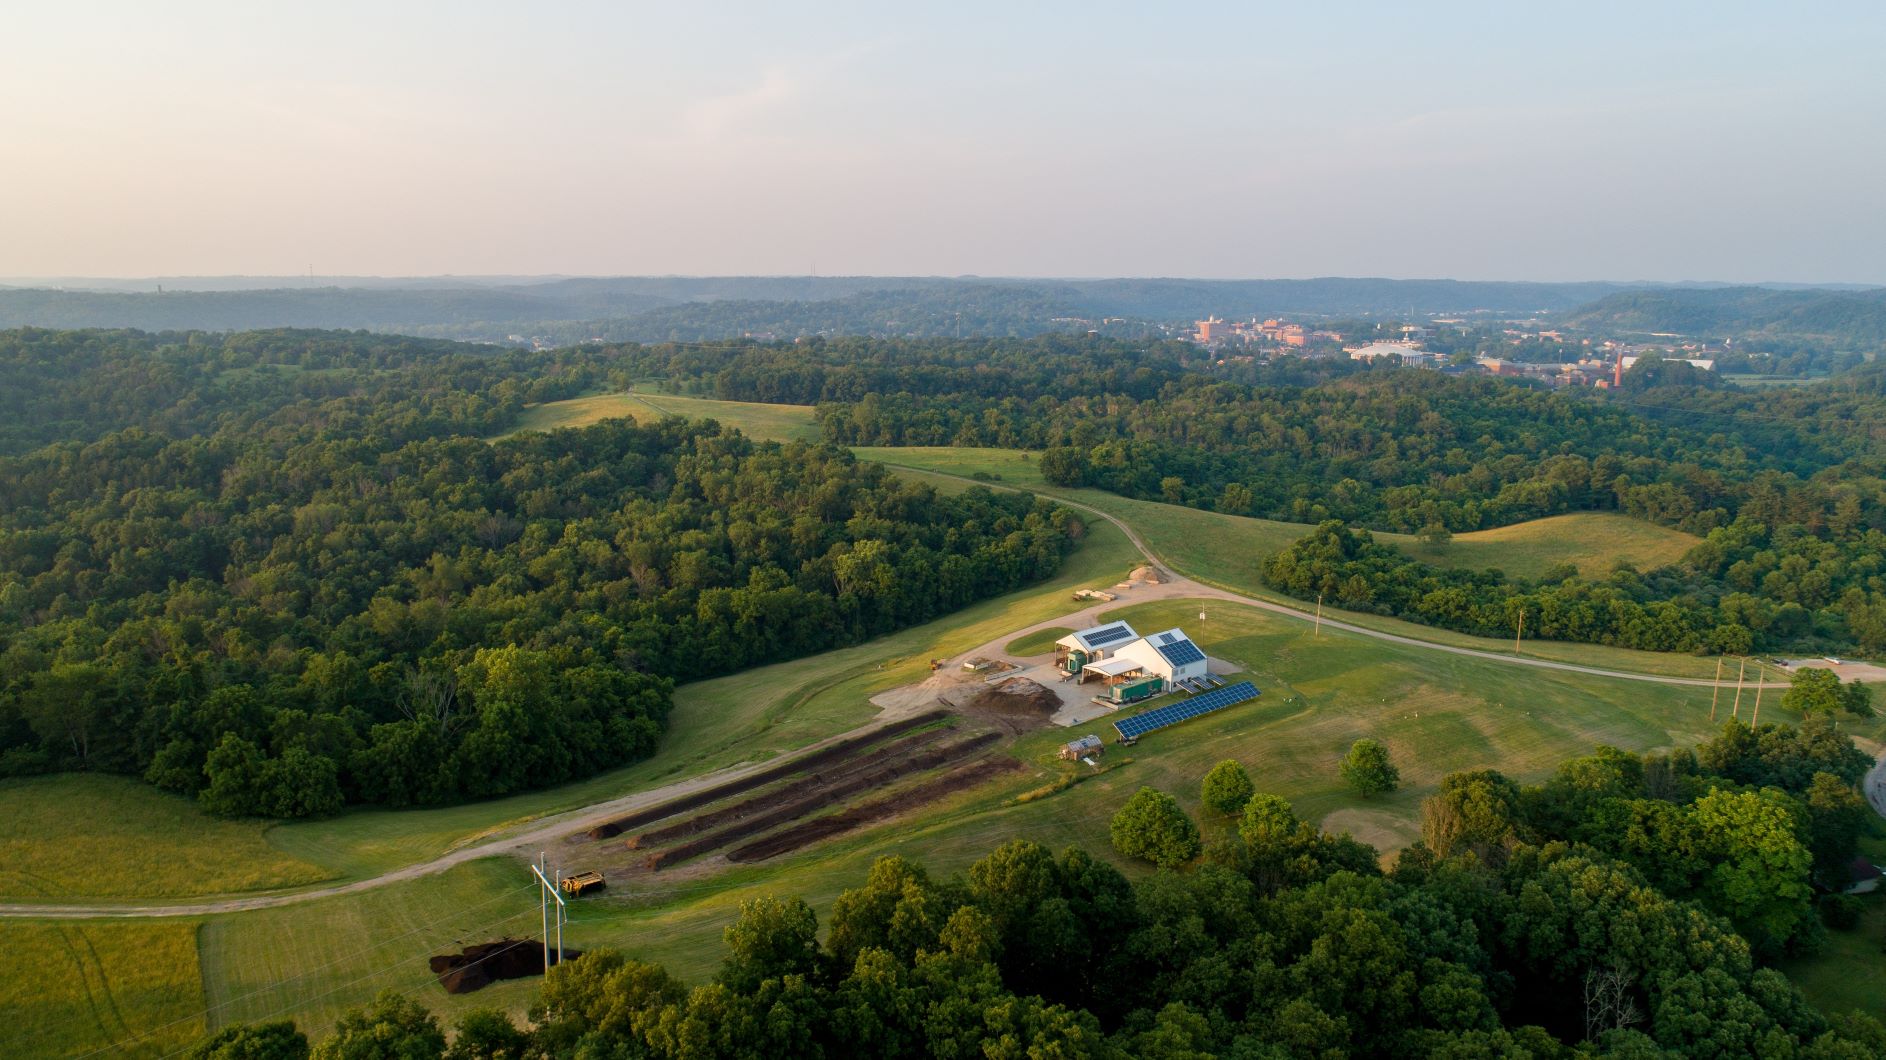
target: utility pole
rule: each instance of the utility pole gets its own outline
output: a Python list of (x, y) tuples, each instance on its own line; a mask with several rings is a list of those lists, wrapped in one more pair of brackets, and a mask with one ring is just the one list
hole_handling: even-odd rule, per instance
[(1759, 710), (1763, 692), (1765, 688), (1765, 676), (1762, 672), (1762, 664), (1758, 663), (1757, 684), (1757, 694), (1751, 720), (1751, 728), (1758, 726), (1759, 722)]
[[(544, 869), (544, 853), (540, 851), (540, 861), (530, 866), (540, 883), (540, 906), (545, 974), (554, 963), (560, 963), (563, 952), (562, 928), (567, 918), (566, 904), (558, 888), (552, 879), (554, 873), (547, 875)], [(555, 941), (555, 958), (552, 957), (552, 940), (550, 914), (552, 900), (556, 908)]]
[(1313, 638), (1320, 638), (1320, 626), (1322, 615), (1322, 610), (1324, 597), (1324, 593), (1319, 593), (1317, 604), (1315, 623)]
[(1716, 674), (1713, 685), (1711, 712), (1710, 719), (1712, 723), (1716, 720), (1717, 708), (1721, 686), (1721, 680), (1724, 658), (1719, 656)]
[(1518, 623), (1515, 640), (1514, 652), (1516, 656), (1520, 654), (1520, 643), (1523, 632), (1525, 613), (1523, 608), (1519, 615)]
[(1741, 664), (1738, 670), (1738, 683), (1731, 716), (1739, 719), (1739, 704), (1743, 688), (1743, 678), (1746, 668), (1747, 656), (1741, 658)]

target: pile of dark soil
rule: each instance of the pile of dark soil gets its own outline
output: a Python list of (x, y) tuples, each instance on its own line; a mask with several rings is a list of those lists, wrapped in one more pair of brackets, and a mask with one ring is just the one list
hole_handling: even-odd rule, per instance
[(657, 870), (781, 825), (793, 822), (859, 793), (881, 788), (902, 777), (926, 772), (973, 755), (1001, 736), (995, 732), (984, 732), (946, 746), (931, 748), (855, 775), (841, 782), (824, 787), (798, 800), (779, 805), (767, 812), (748, 817), (694, 840), (650, 855), (646, 863), (651, 870)]
[[(499, 980), (525, 978), (542, 974), (546, 955), (546, 947), (535, 939), (505, 939), (469, 946), (459, 953), (430, 957), (429, 966), (447, 992), (453, 994), (470, 993)], [(580, 951), (565, 949), (560, 956), (565, 962), (581, 955)]]
[(730, 851), (727, 856), (731, 862), (748, 862), (768, 859), (897, 815), (964, 790), (993, 777), (1023, 768), (1023, 764), (1013, 758), (997, 755), (979, 760), (882, 799), (861, 804), (831, 815), (815, 818)]
[(1050, 725), (1052, 717), (1062, 704), (1056, 692), (1029, 678), (1013, 677), (976, 690), (957, 703), (957, 709), (964, 714), (994, 722), (1013, 733)]
[(628, 815), (588, 829), (589, 838), (597, 840), (612, 838), (626, 831), (761, 787), (785, 777), (852, 757), (868, 745), (934, 722), (947, 716), (946, 711), (934, 710), (875, 730), (837, 741), (822, 749), (735, 780), (726, 782)]
[(739, 802), (631, 837), (625, 841), (626, 848), (632, 850), (660, 845), (682, 838), (706, 832), (732, 821), (775, 810), (781, 806), (827, 789), (856, 775), (908, 757), (917, 750), (951, 735), (952, 729), (930, 729), (897, 739), (860, 757), (854, 757), (788, 781), (778, 787), (765, 790)]

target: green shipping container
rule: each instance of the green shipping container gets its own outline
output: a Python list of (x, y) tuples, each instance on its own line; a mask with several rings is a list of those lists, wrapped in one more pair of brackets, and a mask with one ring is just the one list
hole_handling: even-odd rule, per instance
[(1157, 694), (1163, 689), (1163, 678), (1156, 675), (1124, 682), (1111, 688), (1113, 702), (1125, 702)]
[(1067, 672), (1074, 673), (1079, 673), (1088, 660), (1087, 654), (1079, 649), (1072, 649), (1067, 656)]

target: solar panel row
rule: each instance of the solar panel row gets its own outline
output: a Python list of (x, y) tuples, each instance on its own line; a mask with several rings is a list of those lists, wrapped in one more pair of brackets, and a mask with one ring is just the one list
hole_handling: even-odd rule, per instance
[(1134, 739), (1146, 733), (1162, 728), (1254, 698), (1261, 693), (1254, 685), (1247, 681), (1231, 685), (1192, 697), (1183, 702), (1159, 708), (1115, 723), (1115, 727), (1122, 739)]
[(1118, 640), (1124, 639), (1132, 635), (1130, 627), (1123, 624), (1104, 628), (1088, 634), (1084, 638), (1089, 644), (1096, 645), (1108, 644)]

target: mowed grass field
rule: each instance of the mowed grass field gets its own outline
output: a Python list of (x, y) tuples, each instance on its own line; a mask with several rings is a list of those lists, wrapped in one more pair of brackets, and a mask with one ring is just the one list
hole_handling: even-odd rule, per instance
[[(704, 879), (680, 876), (632, 895), (633, 884), (584, 907), (584, 944), (617, 946), (698, 981), (712, 971), (721, 954), (720, 934), (742, 900), (769, 893), (801, 895), (824, 914), (837, 894), (861, 881), (872, 859), (889, 853), (908, 856), (941, 873), (959, 870), (1008, 839), (1026, 836), (1058, 849), (1072, 842), (1112, 858), (1106, 826), (1111, 815), (1142, 784), (1170, 792), (1197, 815), (1200, 778), (1219, 760), (1233, 757), (1246, 765), (1263, 789), (1286, 796), (1304, 818), (1393, 851), (1418, 836), (1420, 803), (1449, 771), (1495, 767), (1525, 781), (1540, 781), (1563, 760), (1608, 744), (1640, 751), (1691, 744), (1710, 735), (1708, 689), (1678, 688), (1586, 675), (1528, 671), (1325, 630), (1320, 638), (1297, 622), (1246, 606), (1181, 600), (1123, 608), (1107, 614), (1149, 629), (1182, 624), (1216, 658), (1227, 660), (1264, 690), (1261, 698), (1147, 737), (1132, 749), (1117, 746), (1106, 718), (1074, 729), (1048, 728), (1021, 737), (1011, 753), (1034, 768), (908, 817), (766, 863)], [(1403, 774), (1402, 790), (1379, 799), (1359, 799), (1339, 779), (1337, 763), (1355, 737), (1382, 739)], [(1089, 731), (1106, 738), (1108, 771), (1096, 775), (1053, 758), (1060, 743)], [(1023, 803), (1016, 796), (1043, 788), (1069, 772), (1084, 779), (1064, 791)], [(1206, 820), (1207, 835), (1223, 834), (1228, 824)], [(1145, 866), (1121, 863), (1132, 874)]]
[(204, 1004), (197, 950), (196, 921), (96, 922), (8, 921), (0, 931), (8, 964), (7, 975), (0, 978), (0, 1056), (15, 1058), (66, 1056), (162, 1057), (176, 1053), (205, 1032)]
[[(1241, 760), (1264, 789), (1289, 797), (1302, 817), (1392, 851), (1418, 836), (1420, 803), (1449, 771), (1495, 767), (1525, 782), (1543, 779), (1563, 760), (1608, 744), (1640, 751), (1691, 744), (1711, 735), (1708, 689), (1672, 687), (1585, 675), (1529, 671), (1326, 630), (1320, 637), (1297, 622), (1249, 607), (1181, 600), (1120, 608), (1105, 614), (1148, 629), (1180, 625), (1264, 690), (1260, 699), (1151, 735), (1129, 750), (1114, 744), (1107, 718), (1077, 729), (1047, 728), (1022, 737), (1010, 752), (1033, 768), (963, 793), (918, 813), (772, 861), (711, 872), (615, 883), (602, 898), (577, 903), (566, 939), (575, 948), (613, 947), (666, 966), (695, 983), (710, 977), (723, 954), (722, 933), (742, 901), (767, 894), (802, 895), (825, 915), (840, 892), (861, 882), (872, 860), (887, 854), (907, 855), (939, 873), (958, 871), (1011, 837), (1027, 837), (1057, 848), (1076, 842), (1139, 874), (1146, 868), (1114, 859), (1107, 836), (1107, 819), (1142, 784), (1169, 791), (1197, 816), (1199, 779), (1221, 758)], [(536, 915), (522, 862), (490, 858), (429, 878), (287, 908), (213, 919), (203, 930), (203, 970), (216, 1023), (289, 1011), (318, 1034), (338, 1013), (389, 986), (407, 991), (451, 1018), (478, 1004), (522, 1012), (535, 988), (530, 981), (503, 984), (464, 998), (449, 998), (429, 978), (422, 959), (435, 952), (531, 929)], [(884, 684), (916, 681), (928, 672), (921, 654), (862, 672), (828, 655), (791, 663), (694, 687), (766, 693), (781, 726), (799, 709), (823, 710), (839, 696), (851, 701)], [(1402, 789), (1379, 799), (1359, 799), (1341, 783), (1336, 764), (1351, 741), (1364, 734), (1384, 741), (1403, 774)], [(1095, 776), (1053, 758), (1059, 743), (1090, 730), (1108, 738), (1108, 771)], [(708, 702), (687, 703), (683, 724), (765, 732), (755, 719), (730, 724), (702, 717)], [(1071, 773), (1084, 778), (1069, 789), (1024, 803), (1015, 799)], [(993, 635), (984, 622), (936, 652), (958, 651)], [(580, 869), (581, 845), (552, 850), (552, 860)], [(690, 771), (664, 753), (649, 765)], [(1226, 834), (1229, 823), (1205, 820), (1207, 836)], [(1018, 625), (1033, 616), (1014, 614), (997, 621)], [(1797, 720), (1772, 706), (1774, 720)]]
[(228, 821), (206, 816), (187, 798), (162, 792), (129, 777), (88, 774), (58, 775), (0, 782), (0, 898), (58, 901), (170, 898), (294, 887), (329, 879), (335, 874), (269, 845), (262, 822)]
[(1604, 577), (1622, 560), (1644, 571), (1678, 562), (1701, 538), (1616, 512), (1582, 512), (1549, 517), (1504, 527), (1455, 535), (1449, 543), (1435, 548), (1413, 541), (1397, 540), (1398, 545), (1415, 557), (1442, 566), (1476, 569), (1499, 569), (1510, 575), (1536, 580), (1553, 566), (1570, 563), (1588, 577)]
[[(1442, 566), (1501, 570), (1518, 577), (1536, 578), (1555, 565), (1571, 563), (1588, 576), (1604, 576), (1622, 559), (1643, 571), (1674, 563), (1700, 541), (1698, 537), (1615, 512), (1581, 512), (1550, 517), (1504, 527), (1459, 534), (1440, 548), (1427, 546), (1411, 535), (1378, 532), (1374, 536), (1424, 561)], [(1154, 510), (1176, 507), (1153, 502), (1135, 501), (1094, 490), (1067, 490), (1049, 487), (1041, 477), (1033, 453), (1017, 450), (939, 447), (853, 448), (856, 454), (898, 466), (968, 476), (981, 472), (1000, 484), (1065, 495), (1091, 503), (1091, 496), (1109, 497), (1128, 507), (1117, 513), (1150, 538), (1163, 520)], [(1214, 549), (1213, 565), (1235, 564), (1246, 581), (1253, 578), (1264, 560), (1315, 529), (1306, 524), (1214, 514), (1213, 530), (1235, 542), (1235, 548)]]
[(1006, 645), (1005, 650), (1010, 655), (1025, 657), (1049, 653), (1054, 649), (1056, 642), (1074, 631), (1067, 627), (1055, 626), (1015, 639)]
[[(432, 1007), (447, 1024), (472, 1008), (503, 1008), (520, 1017), (540, 982), (536, 978), (501, 982), (467, 995), (447, 995), (427, 966), (430, 956), (458, 952), (468, 945), (505, 939), (535, 939), (540, 933), (541, 915), (535, 882), (520, 861), (488, 859), (457, 867), (448, 872), (344, 897), (214, 919), (203, 925), (200, 944), (205, 1000), (211, 1026), (291, 1017), (314, 1038), (324, 1035), (343, 1011), (367, 1003), (383, 989), (396, 989)], [(566, 927), (566, 945), (579, 949), (572, 929)]]
[[(979, 470), (1002, 478), (990, 485), (1013, 486), (1075, 501), (1123, 519), (1139, 533), (1158, 556), (1175, 570), (1206, 584), (1299, 608), (1313, 606), (1267, 588), (1261, 572), (1269, 557), (1309, 532), (1306, 525), (1235, 516), (1123, 497), (1094, 489), (1063, 489), (1044, 486), (1029, 454), (1020, 451), (942, 448), (882, 449), (858, 448), (861, 457), (873, 456), (917, 476), (964, 475)], [(1522, 652), (1535, 657), (1619, 670), (1707, 679), (1715, 674), (1715, 660), (1587, 644), (1526, 640)], [(1385, 616), (1345, 611), (1329, 606), (1324, 615), (1371, 629), (1439, 644), (1510, 654), (1513, 641), (1467, 635)], [(1542, 562), (1557, 554), (1538, 543), (1543, 539), (1573, 539), (1579, 520), (1628, 519), (1605, 512), (1561, 517), (1550, 535), (1518, 535), (1500, 551), (1480, 550), (1480, 557), (1510, 565)], [(1378, 538), (1423, 555), (1426, 547), (1405, 535), (1377, 534)], [(1762, 667), (1770, 681), (1787, 681), (1787, 674), (1756, 662), (1750, 672)], [(942, 488), (961, 487), (959, 480), (931, 477)], [(1638, 524), (1661, 535), (1661, 528)]]
[(815, 440), (820, 436), (812, 406), (782, 405), (730, 401), (639, 391), (587, 396), (533, 406), (525, 409), (512, 433), (587, 426), (611, 418), (629, 418), (645, 423), (670, 415), (696, 419), (714, 419), (760, 440)]

